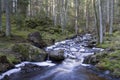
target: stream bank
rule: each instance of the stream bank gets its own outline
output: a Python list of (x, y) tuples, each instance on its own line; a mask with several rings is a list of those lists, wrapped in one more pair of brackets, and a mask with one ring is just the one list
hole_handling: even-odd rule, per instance
[[(9, 74), (9, 76), (7, 76), (2, 80), (6, 80), (4, 79), (7, 78), (10, 80), (22, 80), (20, 79), (27, 80), (70, 80), (68, 79), (75, 80), (109, 80), (111, 79), (107, 79), (105, 76), (101, 76), (100, 74), (97, 75), (89, 70), (87, 67), (92, 66), (88, 64), (83, 64), (84, 58), (89, 55), (93, 55), (93, 54), (98, 52), (103, 51), (103, 49), (92, 47), (90, 46), (89, 48), (88, 43), (92, 41), (92, 36), (89, 34), (87, 34), (83, 36), (79, 36), (76, 38), (71, 39), (55, 43), (55, 45), (50, 46), (44, 49), (48, 52), (52, 52), (58, 50), (63, 50), (64, 52), (64, 54), (62, 56), (64, 57), (64, 61), (63, 59), (62, 63), (58, 64), (53, 63), (49, 60), (46, 62), (41, 62), (37, 63), (31, 62), (24, 62), (22, 63), (18, 66), (16, 66), (16, 69), (12, 71), (8, 72), (9, 73), (13, 72), (12, 73), (14, 74)], [(58, 55), (54, 55), (59, 57), (60, 56), (58, 52)], [(3, 77), (5, 76), (1, 76), (1, 78)], [(49, 65), (53, 64), (52, 65), (52, 66)], [(45, 66), (43, 67), (41, 67), (41, 66)], [(50, 54), (49, 57), (51, 56)], [(30, 64), (32, 65), (29, 65)]]

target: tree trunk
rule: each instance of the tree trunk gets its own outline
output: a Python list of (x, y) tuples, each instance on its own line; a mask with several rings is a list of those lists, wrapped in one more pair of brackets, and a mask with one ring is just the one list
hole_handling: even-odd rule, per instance
[(106, 32), (108, 32), (110, 24), (110, 0), (108, 0), (107, 3), (107, 19), (106, 28)]
[(56, 19), (57, 21), (56, 16), (56, 0), (53, 0), (53, 14), (54, 26), (58, 25), (57, 24), (57, 22)]
[(114, 10), (114, 0), (111, 0), (111, 7), (110, 14), (111, 16), (110, 21), (110, 25), (109, 34), (112, 34), (113, 28), (113, 22)]
[(75, 0), (75, 32), (77, 36), (78, 33), (78, 0)]
[(62, 31), (63, 33), (64, 31), (64, 0), (59, 1), (61, 2), (60, 15), (61, 22), (60, 20), (61, 23)]
[(89, 26), (88, 28), (89, 24), (89, 4), (88, 0), (86, 0), (86, 6), (85, 4), (86, 8), (86, 30), (88, 30)]
[(99, 40), (100, 40), (99, 38), (100, 32), (99, 34), (99, 30), (98, 17), (96, 7), (96, 2), (97, 1), (93, 0), (94, 11), (95, 23), (96, 31), (98, 39)]
[(1, 6), (2, 8), (1, 1), (1, 0), (0, 1), (0, 33), (2, 30), (2, 9)]
[(11, 35), (11, 31), (10, 18), (10, 12), (9, 3), (10, 5), (9, 0), (5, 0), (6, 6), (6, 36), (10, 36)]
[(100, 24), (99, 22), (100, 28), (100, 36), (99, 34), (100, 38), (100, 43), (104, 42), (103, 41), (103, 28), (102, 15), (102, 11), (101, 4), (101, 0), (98, 0), (99, 12), (99, 17), (100, 21), (99, 19)]

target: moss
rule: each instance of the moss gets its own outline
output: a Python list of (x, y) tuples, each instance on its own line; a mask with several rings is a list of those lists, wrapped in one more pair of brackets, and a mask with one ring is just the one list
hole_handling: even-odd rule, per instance
[(11, 63), (12, 64), (20, 62), (21, 61), (14, 56), (16, 55), (11, 54), (10, 53), (8, 57), (7, 55), (7, 58), (10, 64)]
[[(18, 52), (24, 56), (26, 57), (30, 54), (28, 53), (37, 54), (38, 54), (38, 50), (36, 48), (34, 51), (33, 46), (31, 49), (31, 45), (26, 43), (23, 43), (19, 44), (15, 44), (13, 47), (13, 51)], [(30, 50), (31, 50), (31, 51), (30, 52)]]
[(96, 66), (101, 69), (106, 70), (106, 69), (111, 71), (112, 73), (112, 75), (120, 76), (120, 71), (119, 73), (120, 69), (120, 50), (117, 50), (117, 51), (110, 53), (105, 57), (102, 57), (100, 61)]
[[(28, 60), (31, 61), (36, 59), (37, 60), (36, 58), (41, 58), (41, 61), (43, 61), (46, 56), (46, 54), (45, 51), (34, 46), (32, 46), (31, 44), (28, 44), (28, 43), (19, 43), (19, 44), (16, 44), (12, 47), (12, 51), (14, 51), (15, 53), (19, 53), (19, 55), (21, 55), (21, 57), (23, 60)], [(41, 55), (42, 55), (42, 56)], [(41, 57), (40, 56), (41, 56)]]
[(100, 57), (99, 55), (100, 61), (98, 62), (99, 63), (95, 65), (100, 69), (106, 70), (110, 70), (111, 71), (111, 75), (116, 77), (120, 77), (120, 31), (117, 31), (111, 35), (107, 34), (106, 35), (104, 39), (105, 40), (103, 44), (98, 45), (98, 46), (106, 49), (109, 48), (108, 50), (113, 50), (111, 51), (106, 52), (107, 55), (103, 57)]

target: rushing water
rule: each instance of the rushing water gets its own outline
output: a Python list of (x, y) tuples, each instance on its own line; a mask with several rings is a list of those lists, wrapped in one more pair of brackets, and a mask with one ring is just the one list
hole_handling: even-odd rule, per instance
[[(42, 62), (23, 62), (20, 64), (16, 65), (16, 68), (6, 72), (1, 75), (0, 78), (1, 79), (6, 75), (10, 75), (9, 78), (9, 80), (108, 80), (98, 75), (97, 75), (93, 73), (84, 66), (91, 66), (88, 64), (83, 64), (84, 57), (90, 55), (91, 55), (98, 51), (103, 51), (103, 49), (95, 48), (89, 48), (84, 46), (87, 46), (87, 42), (91, 39), (91, 35), (89, 34), (87, 34), (81, 37), (77, 36), (79, 37), (72, 39), (59, 42), (55, 43), (55, 45), (47, 47), (46, 50), (46, 51), (57, 50), (61, 49), (64, 50), (64, 56), (67, 58), (60, 64), (55, 64), (50, 61)], [(25, 64), (31, 64), (29, 63), (34, 64), (39, 66), (43, 66), (39, 69), (38, 69), (28, 72), (21, 72), (21, 66), (25, 66)], [(14, 74), (11, 74), (12, 73)]]

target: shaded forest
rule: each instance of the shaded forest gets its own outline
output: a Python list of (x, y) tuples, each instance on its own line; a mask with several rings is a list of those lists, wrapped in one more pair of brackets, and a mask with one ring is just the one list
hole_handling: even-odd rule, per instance
[[(14, 67), (14, 65), (23, 61), (41, 61), (39, 62), (46, 60), (42, 58), (41, 60), (36, 57), (37, 56), (41, 53), (46, 53), (44, 49), (46, 47), (54, 44), (59, 41), (63, 41), (64, 40), (73, 38), (87, 34), (91, 34), (93, 38), (89, 44), (90, 44), (89, 48), (97, 47), (102, 48), (105, 50), (103, 52), (99, 52), (87, 57), (85, 62), (88, 64), (92, 64), (93, 65), (97, 68), (102, 71), (107, 71), (108, 69), (108, 74), (113, 77), (118, 78), (120, 78), (120, 42), (120, 1), (118, 0), (0, 0), (0, 69), (0, 73), (4, 72)], [(31, 50), (32, 49), (34, 45), (37, 49), (35, 50)], [(47, 55), (42, 56), (45, 58), (46, 56)], [(30, 50), (31, 52), (29, 55)]]

